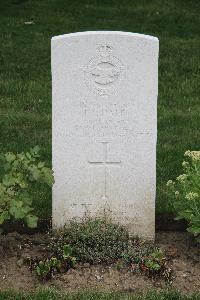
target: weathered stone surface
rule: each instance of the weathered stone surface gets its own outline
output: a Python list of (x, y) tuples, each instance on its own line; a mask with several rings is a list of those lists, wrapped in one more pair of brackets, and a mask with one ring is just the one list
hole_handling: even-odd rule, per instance
[(53, 226), (61, 226), (73, 218), (81, 219), (85, 216), (98, 217), (107, 214), (116, 222), (126, 225), (131, 233), (147, 238), (154, 238), (154, 232), (156, 172), (157, 102), (158, 65), (158, 39), (150, 36), (130, 33), (106, 32), (89, 32), (70, 34), (54, 37), (52, 41), (52, 69), (53, 91), (53, 167), (55, 174), (55, 184), (53, 190)]

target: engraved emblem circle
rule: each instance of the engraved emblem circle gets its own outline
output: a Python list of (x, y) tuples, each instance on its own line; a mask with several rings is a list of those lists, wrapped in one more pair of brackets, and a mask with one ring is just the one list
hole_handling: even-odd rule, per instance
[(97, 50), (98, 55), (90, 60), (85, 70), (84, 75), (85, 82), (89, 89), (96, 93), (100, 95), (109, 95), (116, 87), (118, 83), (122, 80), (123, 74), (123, 66), (120, 60), (116, 57), (112, 55), (112, 48), (107, 45), (102, 45)]

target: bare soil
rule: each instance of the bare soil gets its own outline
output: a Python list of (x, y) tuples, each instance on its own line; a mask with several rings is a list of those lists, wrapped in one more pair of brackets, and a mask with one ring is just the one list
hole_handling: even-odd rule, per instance
[[(46, 251), (45, 249), (48, 242), (48, 235), (42, 234), (35, 234), (31, 235), (14, 233), (11, 233), (0, 237), (0, 290), (4, 290), (10, 288), (17, 289), (22, 289), (25, 291), (31, 291), (42, 285), (48, 286), (53, 286), (64, 291), (74, 291), (78, 289), (89, 288), (99, 288), (105, 290), (122, 290), (138, 292), (144, 292), (150, 288), (159, 290), (165, 288), (166, 284), (163, 279), (159, 279), (153, 280), (141, 274), (135, 274), (131, 269), (127, 267), (121, 270), (117, 269), (116, 265), (107, 266), (105, 265), (99, 265), (79, 264), (75, 269), (71, 269), (66, 273), (58, 274), (51, 280), (43, 284), (40, 282), (35, 273), (30, 271), (27, 265), (22, 262), (28, 257), (33, 257), (40, 256)], [(191, 238), (187, 233), (179, 232), (158, 232), (156, 235), (156, 244), (166, 251), (169, 260), (168, 264), (174, 271), (174, 278), (171, 286), (185, 293), (191, 293), (195, 291), (200, 291), (200, 248)]]

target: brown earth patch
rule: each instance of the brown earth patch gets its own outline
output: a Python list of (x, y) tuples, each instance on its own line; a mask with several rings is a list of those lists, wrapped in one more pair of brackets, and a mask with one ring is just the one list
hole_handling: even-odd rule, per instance
[[(136, 274), (128, 267), (118, 271), (116, 266), (80, 264), (74, 269), (70, 269), (67, 273), (58, 274), (51, 280), (44, 284), (39, 281), (35, 273), (30, 271), (27, 265), (23, 264), (24, 259), (31, 256), (33, 257), (40, 256), (47, 251), (45, 249), (49, 241), (49, 236), (44, 234), (35, 234), (31, 235), (14, 233), (11, 233), (0, 237), (0, 290), (4, 290), (9, 288), (18, 289), (22, 289), (26, 291), (34, 290), (42, 285), (49, 286), (53, 286), (64, 291), (74, 291), (80, 288), (99, 288), (105, 290), (122, 290), (138, 292), (142, 292), (152, 288), (159, 290), (166, 287), (166, 283), (161, 279), (153, 280), (141, 274)], [(174, 271), (174, 279), (171, 286), (183, 292), (187, 293), (195, 291), (200, 291), (200, 247), (196, 245), (189, 235), (183, 232), (158, 232), (156, 235), (156, 244), (164, 250), (165, 250), (169, 258), (169, 265)]]

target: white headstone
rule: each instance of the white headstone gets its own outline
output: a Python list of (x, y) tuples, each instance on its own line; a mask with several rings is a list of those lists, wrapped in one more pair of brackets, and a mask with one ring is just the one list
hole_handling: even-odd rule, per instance
[(122, 32), (107, 32), (102, 31), (67, 34), (52, 38), (52, 64), (53, 98), (53, 166), (55, 177), (55, 184), (53, 190), (53, 226), (60, 227), (73, 218), (80, 220), (85, 216), (96, 217), (101, 217), (105, 214), (109, 214), (113, 221), (127, 226), (131, 234), (150, 239), (154, 239), (155, 221), (156, 155), (157, 121), (158, 58), (158, 39), (151, 36)]

